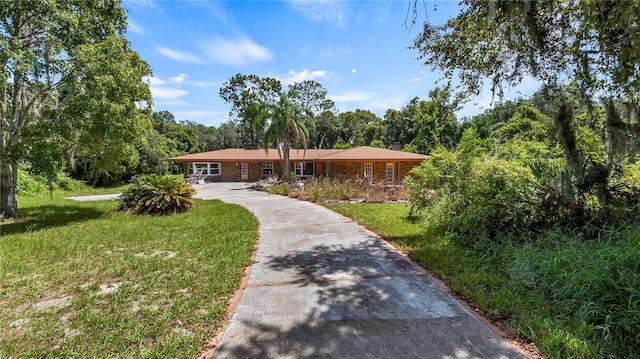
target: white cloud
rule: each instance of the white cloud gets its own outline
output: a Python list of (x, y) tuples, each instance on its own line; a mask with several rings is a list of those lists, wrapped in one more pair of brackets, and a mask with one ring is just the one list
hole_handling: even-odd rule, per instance
[(188, 76), (188, 75), (184, 73), (180, 73), (179, 75), (172, 77), (169, 79), (169, 83), (181, 83), (185, 81)]
[[(154, 100), (161, 99), (167, 99), (172, 100), (186, 95), (190, 92), (179, 88), (167, 86), (167, 82), (158, 77), (152, 76), (145, 76), (142, 81), (146, 81), (149, 85), (150, 90), (154, 99)], [(176, 77), (183, 75), (182, 73)]]
[(128, 30), (129, 30), (133, 33), (140, 35), (144, 35), (146, 32), (144, 28), (139, 24), (138, 23), (131, 20), (128, 20)]
[(257, 62), (267, 61), (273, 59), (273, 54), (269, 49), (258, 44), (248, 37), (242, 37), (232, 40), (216, 36), (213, 40), (205, 44), (202, 47), (207, 56), (213, 60), (224, 65), (232, 67), (238, 67)]
[(151, 92), (154, 98), (163, 99), (175, 99), (183, 96), (188, 94), (188, 91), (179, 88), (175, 88), (155, 86), (150, 86)]
[(153, 76), (144, 76), (142, 79), (142, 80), (147, 82), (150, 86), (163, 85), (165, 84), (165, 81), (157, 77)]
[(420, 80), (420, 78), (416, 77), (412, 79), (411, 82), (419, 82)]
[(383, 94), (378, 93), (363, 107), (371, 110), (379, 116), (383, 117), (387, 109), (399, 109), (406, 105), (410, 99), (405, 93)]
[(335, 0), (290, 0), (289, 3), (293, 9), (312, 21), (316, 22), (325, 21), (337, 26), (344, 26), (348, 6), (346, 2)]
[(201, 58), (196, 55), (186, 52), (180, 52), (164, 47), (158, 47), (159, 52), (166, 57), (179, 62), (199, 63), (203, 62)]
[(301, 82), (307, 80), (315, 80), (316, 78), (323, 77), (328, 73), (324, 70), (319, 70), (313, 71), (305, 70), (298, 72), (292, 70), (287, 73), (286, 78), (282, 79), (282, 81), (285, 85), (289, 85), (297, 82)]
[(353, 68), (351, 71), (351, 73), (357, 73), (357, 69)]
[(363, 101), (367, 101), (372, 98), (373, 94), (365, 92), (355, 91), (349, 91), (344, 93), (335, 95), (328, 95), (332, 100), (336, 102), (350, 102)]

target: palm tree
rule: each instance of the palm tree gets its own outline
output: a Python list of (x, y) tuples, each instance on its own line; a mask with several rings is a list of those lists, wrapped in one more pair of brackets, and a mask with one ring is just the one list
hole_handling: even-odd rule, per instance
[(277, 148), (281, 158), (283, 159), (283, 169), (285, 180), (290, 180), (290, 149), (294, 141), (301, 142), (306, 150), (307, 138), (307, 130), (302, 121), (303, 117), (301, 111), (291, 99), (295, 94), (293, 90), (290, 90), (286, 93), (281, 94), (280, 98), (273, 108), (271, 121), (262, 139), (263, 148), (268, 151), (269, 147), (273, 145)]

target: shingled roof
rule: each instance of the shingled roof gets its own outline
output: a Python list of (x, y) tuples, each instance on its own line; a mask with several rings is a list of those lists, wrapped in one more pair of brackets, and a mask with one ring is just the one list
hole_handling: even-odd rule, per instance
[[(290, 151), (290, 160), (295, 161), (341, 162), (346, 161), (420, 161), (425, 159), (429, 156), (419, 154), (365, 146), (346, 149), (294, 149)], [(240, 161), (275, 161), (281, 159), (281, 155), (277, 149), (271, 149), (266, 151), (263, 149), (247, 149), (231, 148), (221, 150), (197, 153), (169, 158), (170, 161), (183, 162), (217, 162)]]
[(323, 156), (323, 159), (327, 161), (351, 161), (355, 160), (362, 161), (369, 160), (373, 161), (378, 160), (400, 161), (405, 160), (424, 160), (429, 156), (413, 153), (366, 146), (358, 147), (342, 150)]

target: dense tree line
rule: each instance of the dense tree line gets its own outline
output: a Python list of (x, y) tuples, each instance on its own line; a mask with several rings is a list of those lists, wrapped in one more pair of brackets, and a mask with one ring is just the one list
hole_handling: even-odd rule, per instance
[(444, 233), (456, 243), (507, 274), (508, 281), (499, 284), (526, 298), (530, 290), (542, 305), (535, 308), (543, 318), (532, 320), (528, 301), (521, 308), (509, 308), (497, 315), (512, 321), (520, 334), (532, 338), (550, 357), (637, 357), (640, 339), (635, 330), (640, 323), (638, 238), (640, 191), (638, 92), (640, 85), (640, 54), (638, 50), (640, 3), (633, 1), (474, 1), (461, 1), (459, 13), (442, 24), (425, 23), (413, 45), (425, 65), (443, 71), (446, 80), (459, 84), (455, 89), (454, 103), (479, 93), (487, 83), (499, 99), (505, 87), (516, 85), (528, 77), (543, 85), (531, 99), (504, 104), (460, 123), (455, 149), (435, 149), (428, 160), (414, 169), (410, 182), (413, 213), (419, 212), (431, 231)]
[(97, 173), (121, 172), (124, 163), (134, 162), (136, 152), (133, 144), (144, 129), (144, 124), (150, 113), (151, 95), (148, 86), (141, 79), (150, 73), (149, 67), (130, 46), (124, 35), (127, 25), (125, 11), (117, 1), (4, 1), (0, 7), (0, 217), (13, 217), (17, 212), (16, 192), (18, 169), (21, 163), (29, 163), (31, 168), (45, 174), (50, 184), (54, 174), (66, 167), (82, 167)]
[[(527, 77), (534, 78), (544, 85), (539, 97), (546, 105), (545, 109), (553, 120), (553, 135), (562, 150), (563, 163), (562, 178), (562, 201), (578, 210), (584, 206), (584, 193), (594, 192), (599, 202), (606, 205), (615, 193), (613, 182), (622, 166), (633, 160), (637, 147), (637, 95), (640, 85), (639, 53), (636, 45), (640, 38), (637, 29), (640, 5), (633, 1), (610, 2), (606, 1), (542, 1), (520, 2), (462, 1), (460, 14), (441, 25), (424, 24), (423, 31), (415, 40), (414, 47), (426, 65), (443, 70), (449, 79), (457, 77), (461, 83), (457, 94), (461, 99), (478, 92), (486, 81), (490, 81), (495, 94), (500, 96), (503, 87), (517, 84)], [(581, 151), (576, 114), (581, 114), (585, 108), (588, 116), (593, 118), (597, 109), (605, 112), (596, 129), (604, 134), (605, 150), (600, 158), (589, 158)]]
[[(382, 119), (364, 108), (340, 113), (335, 108), (322, 84), (315, 81), (304, 81), (290, 86), (293, 96), (294, 104), (302, 109), (298, 114), (302, 125), (308, 134), (306, 144), (298, 143), (298, 147), (321, 148), (341, 148), (365, 145), (372, 145), (390, 148), (396, 143), (406, 149), (414, 152), (427, 153), (437, 146), (453, 147), (457, 139), (458, 123), (455, 114), (455, 108), (448, 89), (434, 89), (429, 94), (430, 98), (425, 100), (415, 97), (403, 109), (389, 109)], [(269, 104), (276, 102), (282, 87), (278, 79), (268, 78), (261, 78), (255, 75), (237, 74), (224, 84), (220, 91), (221, 97), (231, 105), (230, 115), (243, 144), (258, 144), (270, 122)]]

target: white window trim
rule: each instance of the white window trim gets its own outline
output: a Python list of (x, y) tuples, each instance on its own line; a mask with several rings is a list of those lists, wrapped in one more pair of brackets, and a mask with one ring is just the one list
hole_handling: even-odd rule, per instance
[[(295, 173), (297, 177), (313, 177), (315, 174), (315, 163), (311, 162), (296, 162), (295, 161), (294, 166)], [(303, 174), (305, 164), (311, 164), (312, 166), (312, 174), (306, 174), (308, 175)]]
[[(203, 173), (201, 174), (206, 175), (217, 176), (221, 175), (221, 163), (219, 162), (195, 162), (191, 164), (189, 172), (189, 175), (193, 175), (196, 171), (197, 165), (206, 165), (206, 168), (203, 167)], [(214, 173), (214, 171), (216, 172), (218, 173)]]
[(364, 163), (364, 166), (363, 177), (368, 180), (371, 180), (373, 175), (373, 163)]
[[(387, 183), (391, 183), (394, 182), (395, 172), (395, 164), (393, 163), (386, 163), (385, 173), (386, 181)], [(389, 171), (391, 168), (391, 174)]]
[(241, 179), (243, 180), (247, 180), (248, 178), (249, 171), (248, 168), (248, 163), (241, 163)]
[[(275, 174), (274, 162), (262, 162), (262, 175), (265, 176), (271, 176)], [(270, 172), (272, 173), (265, 173), (265, 169), (270, 169)]]

